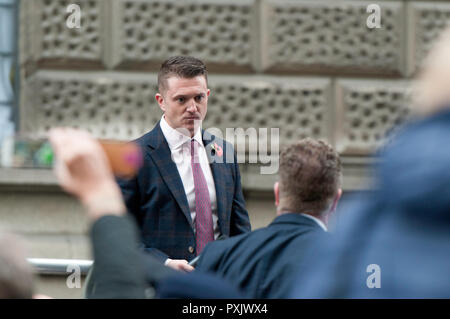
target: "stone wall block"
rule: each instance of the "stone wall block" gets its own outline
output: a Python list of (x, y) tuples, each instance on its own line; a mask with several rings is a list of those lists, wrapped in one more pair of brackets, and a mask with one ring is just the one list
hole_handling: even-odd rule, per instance
[(3, 191), (0, 196), (0, 200), (2, 207), (0, 208), (1, 228), (15, 233), (28, 234), (84, 234), (88, 229), (88, 221), (80, 204), (74, 199), (62, 193), (57, 194), (53, 193), (38, 192), (35, 186), (35, 192)]
[(46, 132), (53, 126), (69, 126), (88, 130), (95, 136), (103, 138), (110, 138), (126, 140), (136, 138), (148, 131), (160, 118), (162, 114), (154, 98), (156, 91), (156, 74), (138, 74), (98, 73), (80, 73), (45, 71), (40, 71), (27, 80), (26, 87), (28, 97), (22, 105), (21, 116), (23, 123), (22, 128), (24, 132), (40, 135)]
[(22, 235), (26, 242), (27, 254), (28, 252), (27, 258), (39, 258), (62, 259), (79, 259), (92, 260), (91, 245), (89, 235), (60, 235), (42, 234), (40, 235)]
[(252, 66), (257, 36), (255, 0), (240, 0), (222, 1), (218, 0), (184, 1), (166, 0), (120, 0), (115, 7), (117, 18), (113, 20), (113, 38), (117, 40), (114, 45), (112, 63), (120, 68), (149, 69), (158, 70), (161, 62), (170, 56), (179, 55), (192, 55), (204, 61), (210, 70), (250, 70)]
[(339, 80), (336, 89), (338, 117), (338, 129), (336, 133), (338, 151), (350, 155), (369, 155), (386, 142), (395, 132), (398, 127), (407, 120), (410, 113), (408, 106), (410, 98), (410, 86), (404, 81), (351, 80)]
[(381, 7), (381, 28), (371, 29), (367, 27), (367, 19), (371, 13), (367, 13), (367, 6), (374, 2), (364, 1), (328, 1), (268, 0), (266, 5), (263, 30), (265, 47), (261, 50), (264, 54), (263, 63), (268, 71), (301, 72), (315, 73), (364, 74), (402, 75), (405, 71), (404, 43), (405, 44), (403, 3), (399, 1), (385, 1), (376, 3)]
[[(208, 106), (208, 114), (206, 118), (204, 128), (215, 127), (224, 132), (223, 138), (227, 138), (226, 133), (227, 128), (235, 129), (240, 128), (246, 132), (250, 129), (258, 133), (258, 137), (264, 138), (260, 133), (260, 129), (267, 129), (267, 146), (270, 150), (272, 142), (271, 128), (279, 128), (279, 140), (280, 146), (285, 145), (305, 136), (329, 139), (330, 127), (333, 123), (331, 117), (333, 113), (330, 103), (330, 83), (329, 79), (313, 78), (270, 77), (252, 76), (243, 77), (224, 76), (211, 78), (210, 84), (211, 90)], [(246, 140), (247, 150), (252, 146)], [(235, 143), (241, 144), (237, 138), (233, 138)]]
[[(106, 13), (104, 0), (80, 0), (75, 2), (70, 0), (34, 0), (32, 1), (22, 1), (22, 9), (20, 14), (21, 34), (21, 62), (31, 69), (26, 73), (31, 73), (37, 66), (31, 67), (33, 63), (41, 67), (71, 68), (69, 67), (99, 68), (103, 66), (103, 54), (106, 40), (104, 36)], [(80, 28), (69, 28), (66, 23), (72, 12), (67, 12), (67, 7), (74, 3), (79, 4), (81, 11), (81, 19)]]

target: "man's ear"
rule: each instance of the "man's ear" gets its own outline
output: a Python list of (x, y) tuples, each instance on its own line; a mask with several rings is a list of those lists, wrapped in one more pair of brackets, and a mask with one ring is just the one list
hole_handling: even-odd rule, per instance
[(207, 92), (207, 97), (209, 97), (210, 93), (210, 89), (208, 89)]
[(330, 212), (334, 212), (336, 210), (338, 202), (340, 199), (342, 195), (342, 189), (338, 189), (338, 191), (336, 195), (332, 206), (330, 210)]
[(279, 207), (279, 182), (275, 182), (274, 187), (275, 202), (275, 206)]
[(156, 92), (155, 98), (160, 108), (163, 112), (165, 112), (164, 99), (162, 95), (163, 94), (157, 93)]

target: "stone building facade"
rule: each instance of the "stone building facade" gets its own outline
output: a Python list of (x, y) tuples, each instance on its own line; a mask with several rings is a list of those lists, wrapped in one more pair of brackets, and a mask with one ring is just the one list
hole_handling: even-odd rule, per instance
[[(304, 136), (327, 139), (342, 154), (344, 166), (344, 191), (362, 190), (371, 182), (366, 168), (375, 160), (372, 155), (396, 126), (409, 118), (408, 103), (411, 82), (433, 41), (448, 23), (450, 16), (450, 1), (256, 0), (21, 0), (19, 13), (20, 99), (18, 130), (28, 134), (39, 135), (56, 125), (66, 125), (89, 129), (97, 137), (128, 140), (135, 138), (151, 129), (162, 115), (154, 99), (157, 71), (162, 60), (173, 55), (193, 55), (205, 61), (209, 69), (210, 101), (204, 128), (216, 127), (225, 132), (225, 128), (279, 128), (280, 148)], [(49, 171), (3, 170), (0, 180), (0, 213), (8, 227), (25, 235), (30, 240), (32, 257), (63, 258), (90, 258), (86, 234), (87, 226), (78, 204), (60, 191)], [(247, 162), (240, 165), (245, 195), (254, 228), (267, 225), (274, 216), (272, 187), (277, 175), (261, 175), (259, 168), (265, 164)], [(68, 28), (66, 23), (71, 14), (65, 9), (74, 2), (81, 8), (81, 28)], [(380, 7), (380, 28), (368, 28), (367, 21), (374, 12), (367, 9), (372, 3)], [(68, 296), (79, 296), (78, 292), (64, 291), (56, 284), (46, 286), (47, 292)]]

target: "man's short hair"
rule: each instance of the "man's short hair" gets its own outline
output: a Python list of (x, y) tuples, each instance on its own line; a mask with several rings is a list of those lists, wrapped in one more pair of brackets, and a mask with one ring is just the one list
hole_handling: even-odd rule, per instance
[(200, 60), (196, 58), (189, 56), (175, 56), (171, 57), (162, 63), (160, 70), (158, 74), (158, 89), (160, 93), (161, 93), (167, 89), (167, 78), (175, 76), (181, 78), (192, 78), (203, 75), (207, 82), (207, 72), (206, 65)]
[(330, 145), (321, 140), (317, 141), (310, 138), (305, 138), (289, 146), (282, 151), (280, 155), (279, 175), (280, 179), (279, 183), (280, 199), (285, 207), (281, 208), (290, 210), (294, 212), (307, 212), (317, 214), (327, 213), (326, 211), (331, 205), (341, 185), (341, 163), (339, 155)]
[(26, 256), (23, 242), (16, 236), (6, 233), (0, 233), (0, 299), (28, 299), (32, 298), (33, 288), (33, 276), (32, 269), (25, 257)]

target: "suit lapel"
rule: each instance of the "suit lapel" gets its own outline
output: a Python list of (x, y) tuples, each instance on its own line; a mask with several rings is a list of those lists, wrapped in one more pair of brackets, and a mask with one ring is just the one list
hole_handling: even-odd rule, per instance
[(226, 167), (223, 163), (225, 157), (222, 154), (223, 157), (216, 160), (217, 154), (213, 151), (212, 146), (214, 143), (214, 136), (204, 131), (202, 135), (203, 141), (208, 159), (211, 169), (214, 181), (216, 191), (217, 211), (220, 229), (222, 234), (226, 234), (224, 227), (227, 223), (228, 215), (228, 210), (227, 203), (229, 202), (227, 198), (226, 185), (225, 179), (227, 175)]
[(192, 221), (186, 195), (184, 189), (176, 164), (173, 162), (170, 149), (165, 139), (158, 122), (157, 126), (153, 129), (148, 141), (149, 153), (152, 158), (164, 181), (169, 189), (192, 227)]

